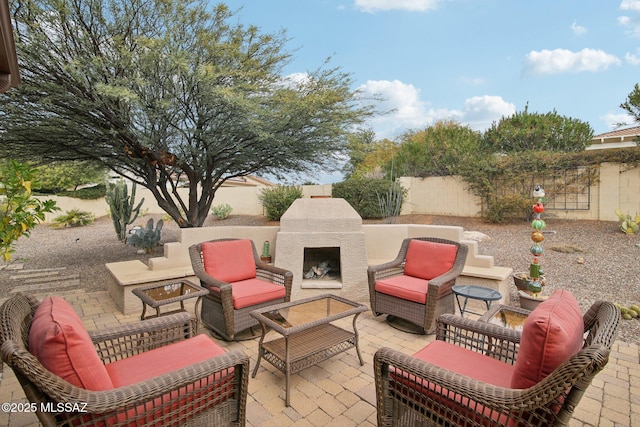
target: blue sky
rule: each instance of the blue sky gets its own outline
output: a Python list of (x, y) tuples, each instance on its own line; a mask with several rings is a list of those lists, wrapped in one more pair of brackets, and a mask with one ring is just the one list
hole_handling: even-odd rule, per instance
[(378, 136), (392, 138), (409, 129), (425, 128), (440, 119), (452, 119), (482, 131), (494, 121), (522, 110), (528, 102), (529, 111), (544, 113), (555, 110), (560, 114), (588, 122), (597, 134), (612, 130), (617, 122), (633, 123), (618, 106), (640, 81), (640, 0), (607, 1), (597, 0), (549, 0), (527, 1), (499, 0), (231, 0), (224, 2), (233, 10), (238, 10), (236, 17), (241, 23), (255, 25), (268, 33), (285, 29), (290, 40), (288, 50), (295, 50), (293, 62), (285, 69), (286, 73), (304, 73), (320, 66), (326, 57), (331, 57), (331, 64), (351, 74), (355, 88), (387, 98), (381, 109), (396, 109), (395, 113), (374, 119), (369, 123)]
[[(492, 122), (528, 107), (530, 112), (546, 113), (555, 110), (561, 115), (588, 122), (597, 134), (613, 130), (618, 123), (635, 124), (619, 106), (640, 80), (640, 0), (605, 1), (599, 0), (547, 0), (525, 1), (503, 0), (230, 0), (225, 2), (236, 14), (239, 23), (257, 25), (263, 32), (272, 33), (284, 29), (290, 39), (287, 48), (294, 52), (293, 62), (284, 69), (287, 74), (304, 73), (318, 68), (328, 56), (332, 64), (351, 74), (355, 88), (368, 95), (376, 94), (386, 99), (379, 107), (381, 111), (394, 109), (394, 113), (372, 119), (368, 124), (379, 138), (394, 138), (410, 129), (423, 129), (441, 119), (452, 119), (480, 131), (487, 129)], [(319, 175), (319, 182), (341, 181), (341, 174)]]

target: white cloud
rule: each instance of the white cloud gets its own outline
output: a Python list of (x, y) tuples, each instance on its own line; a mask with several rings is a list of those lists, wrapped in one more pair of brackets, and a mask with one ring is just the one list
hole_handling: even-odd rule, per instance
[(437, 109), (429, 107), (429, 102), (422, 100), (420, 91), (412, 85), (396, 80), (392, 81), (381, 80), (365, 82), (359, 89), (363, 96), (380, 98), (377, 104), (377, 110), (382, 113), (387, 112), (370, 119), (368, 123), (376, 133), (377, 138), (387, 138), (391, 139), (411, 129), (423, 129), (441, 120), (454, 120), (459, 123), (468, 125), (475, 130), (482, 131), (504, 116), (509, 116), (515, 113), (515, 106), (505, 101), (499, 96), (478, 96), (467, 99), (462, 109), (441, 108)]
[(505, 101), (499, 96), (483, 95), (485, 96), (476, 96), (466, 100), (464, 106), (464, 114), (463, 123), (467, 124), (472, 128), (479, 131), (483, 131), (490, 127), (494, 121), (498, 121), (503, 117), (507, 117), (512, 115), (516, 112), (516, 108), (514, 104)]
[(626, 16), (626, 15), (618, 17), (618, 22), (621, 26), (626, 28), (626, 32), (632, 36), (636, 37), (640, 37), (640, 25), (638, 13), (640, 12), (640, 0), (623, 0), (620, 5), (620, 9), (627, 11), (635, 12), (635, 16)]
[(480, 77), (469, 77), (463, 76), (462, 78), (461, 76), (461, 81), (463, 84), (474, 85), (481, 85), (487, 82), (486, 81), (485, 79)]
[(371, 13), (377, 11), (399, 10), (416, 11), (425, 11), (437, 9), (438, 5), (442, 0), (355, 0), (355, 6), (360, 10)]
[(625, 10), (631, 10), (640, 11), (640, 0), (622, 0), (620, 5), (620, 9)]
[[(639, 55), (627, 52), (625, 55), (625, 59), (629, 64), (634, 65), (639, 65), (640, 63), (640, 57)], [(636, 52), (640, 54), (640, 49), (637, 49)]]
[(577, 35), (582, 35), (586, 33), (587, 31), (586, 27), (579, 25), (578, 25), (576, 21), (574, 21), (571, 26), (571, 28), (574, 34)]
[(623, 126), (633, 124), (635, 124), (635, 118), (627, 113), (611, 113), (611, 112), (599, 117), (607, 126), (610, 130), (614, 130), (622, 125)]
[(578, 52), (562, 49), (536, 51), (532, 51), (526, 56), (525, 67), (525, 72), (533, 75), (556, 74), (570, 72), (597, 72), (606, 70), (611, 65), (621, 65), (620, 59), (601, 50), (597, 50), (586, 48)]

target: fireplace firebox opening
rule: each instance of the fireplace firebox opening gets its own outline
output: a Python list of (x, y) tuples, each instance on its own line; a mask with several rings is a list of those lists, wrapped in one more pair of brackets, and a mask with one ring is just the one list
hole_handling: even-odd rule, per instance
[(340, 254), (340, 247), (322, 247), (320, 248), (304, 248), (303, 269), (302, 274), (303, 280), (307, 281), (320, 280), (326, 280), (341, 281)]

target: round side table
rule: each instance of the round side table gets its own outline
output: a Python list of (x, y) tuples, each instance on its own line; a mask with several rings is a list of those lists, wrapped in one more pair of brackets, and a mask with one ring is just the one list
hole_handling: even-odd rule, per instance
[[(465, 312), (466, 313), (481, 315), (483, 314), (467, 311), (467, 304), (469, 299), (480, 300), (484, 301), (488, 310), (489, 310), (493, 301), (500, 300), (502, 297), (501, 293), (495, 290), (481, 286), (471, 285), (456, 285), (451, 288), (455, 296), (461, 316), (464, 317)], [(461, 296), (463, 299), (462, 305), (460, 300)]]

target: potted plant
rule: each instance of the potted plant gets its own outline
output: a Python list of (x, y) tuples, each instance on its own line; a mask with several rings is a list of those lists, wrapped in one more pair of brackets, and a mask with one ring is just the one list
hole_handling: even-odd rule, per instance
[(272, 259), (271, 255), (270, 254), (270, 245), (269, 241), (264, 241), (262, 254), (259, 259), (263, 262), (267, 263), (271, 263)]

